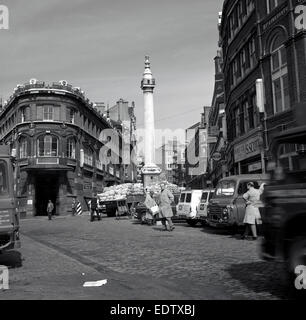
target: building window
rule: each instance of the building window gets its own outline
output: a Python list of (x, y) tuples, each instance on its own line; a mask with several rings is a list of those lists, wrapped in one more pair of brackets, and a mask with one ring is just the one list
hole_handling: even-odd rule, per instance
[(84, 151), (84, 163), (90, 166), (93, 166), (93, 153), (91, 149), (87, 148), (85, 148)]
[(58, 141), (57, 137), (50, 135), (46, 135), (38, 138), (37, 142), (38, 144), (38, 156), (41, 157), (54, 157), (58, 156)]
[(239, 121), (240, 129), (240, 133), (242, 136), (245, 132), (245, 120), (244, 105), (242, 104), (239, 109)]
[(246, 53), (244, 49), (240, 52), (240, 57), (241, 73), (242, 77), (244, 77), (247, 70), (246, 57)]
[(44, 106), (43, 109), (43, 120), (46, 121), (52, 121), (54, 120), (53, 107), (54, 106)]
[(73, 138), (69, 138), (67, 141), (67, 157), (73, 159), (77, 158), (76, 157), (76, 146), (75, 139)]
[(23, 107), (21, 110), (21, 122), (23, 123), (29, 121), (30, 121), (30, 108), (28, 105), (27, 107)]
[(252, 68), (256, 65), (257, 61), (256, 50), (255, 37), (253, 37), (250, 42), (249, 45), (250, 62), (250, 67)]
[(282, 36), (277, 36), (274, 40), (272, 44), (271, 51), (271, 63), (272, 81), (273, 97), (274, 109), (274, 113), (278, 113), (284, 111), (290, 107), (289, 102), (289, 94), (288, 75), (287, 60), (286, 49), (283, 44), (284, 40)]
[(239, 117), (239, 110), (237, 107), (234, 112), (235, 116), (234, 121), (235, 119), (235, 125), (234, 138), (238, 137), (240, 136), (240, 132)]
[(27, 158), (28, 156), (28, 146), (27, 139), (25, 137), (21, 137), (19, 141), (19, 158), (22, 159)]
[(254, 2), (254, 0), (247, 0), (247, 14), (249, 14), (253, 11), (255, 7)]
[(66, 120), (69, 124), (70, 123), (74, 124), (75, 122), (74, 123), (75, 119), (75, 112), (73, 108), (67, 108), (66, 111)]
[(280, 3), (280, 0), (267, 0), (267, 13), (269, 13), (275, 9)]
[(242, 25), (244, 21), (243, 9), (242, 0), (240, 0), (237, 6), (237, 10), (238, 22), (238, 27), (242, 26)]
[(252, 100), (252, 102), (249, 106), (248, 104), (248, 125), (249, 129), (254, 129), (255, 125), (254, 116), (254, 105)]

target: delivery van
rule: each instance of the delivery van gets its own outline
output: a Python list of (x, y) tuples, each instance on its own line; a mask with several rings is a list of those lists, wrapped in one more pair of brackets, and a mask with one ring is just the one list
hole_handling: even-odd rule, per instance
[(252, 181), (258, 190), (262, 183), (269, 184), (269, 174), (247, 174), (243, 175), (240, 175), (227, 177), (220, 180), (215, 190), (215, 193), (209, 203), (207, 212), (208, 216), (208, 224), (213, 227), (235, 227), (243, 225), (246, 207), (246, 203), (242, 195), (247, 192), (247, 183)]
[(178, 218), (186, 220), (187, 223), (192, 226), (195, 226), (199, 221), (197, 218), (197, 210), (198, 206), (200, 203), (203, 191), (201, 190), (188, 190), (190, 191), (185, 191), (181, 193), (178, 205), (177, 206), (177, 214)]

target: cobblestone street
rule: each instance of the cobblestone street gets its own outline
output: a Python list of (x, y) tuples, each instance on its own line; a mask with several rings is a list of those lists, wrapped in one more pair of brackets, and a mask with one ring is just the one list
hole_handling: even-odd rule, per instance
[[(88, 215), (78, 217), (59, 217), (50, 222), (45, 218), (22, 220), (22, 247), (19, 252), (15, 251), (0, 256), (0, 264), (10, 266), (10, 290), (0, 293), (0, 299), (184, 299), (287, 299), (282, 283), (281, 266), (275, 263), (268, 263), (260, 260), (258, 252), (260, 242), (242, 241), (225, 231), (199, 227), (193, 228), (184, 223), (178, 223), (173, 233), (162, 232), (160, 226), (150, 227), (146, 225), (140, 225), (137, 221), (124, 218), (118, 221), (113, 218), (104, 218), (102, 222), (90, 223)], [(108, 284), (99, 288), (82, 288), (83, 282), (108, 279)]]

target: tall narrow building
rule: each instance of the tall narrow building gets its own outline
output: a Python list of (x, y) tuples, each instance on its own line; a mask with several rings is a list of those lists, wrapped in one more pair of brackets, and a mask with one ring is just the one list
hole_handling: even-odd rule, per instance
[(142, 170), (143, 180), (145, 186), (149, 185), (156, 182), (161, 172), (160, 168), (155, 164), (155, 131), (154, 112), (154, 108), (153, 93), (155, 86), (155, 79), (154, 79), (151, 71), (150, 66), (149, 56), (145, 56), (145, 70), (143, 74), (143, 78), (141, 84), (141, 89), (143, 90), (144, 100), (144, 146), (145, 164)]

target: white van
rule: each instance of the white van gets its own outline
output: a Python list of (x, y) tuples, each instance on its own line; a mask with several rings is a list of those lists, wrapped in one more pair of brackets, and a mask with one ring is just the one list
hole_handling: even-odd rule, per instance
[(181, 193), (178, 205), (177, 206), (177, 216), (181, 219), (186, 219), (186, 221), (189, 225), (194, 226), (199, 221), (197, 218), (197, 210), (198, 206), (200, 203), (202, 195), (203, 190), (192, 190), (188, 191), (185, 191)]
[(213, 189), (206, 189), (202, 191), (202, 195), (201, 200), (197, 208), (197, 218), (204, 226), (207, 222), (207, 210), (209, 202), (213, 196), (215, 192), (215, 190)]

